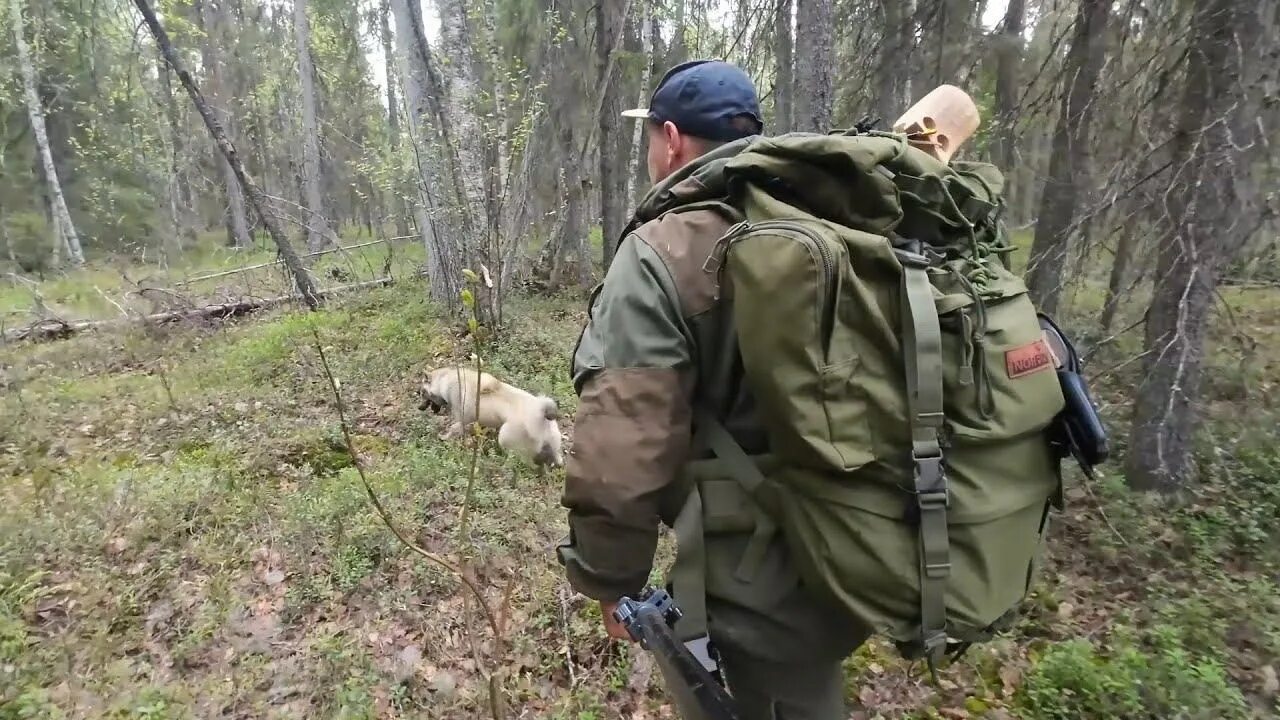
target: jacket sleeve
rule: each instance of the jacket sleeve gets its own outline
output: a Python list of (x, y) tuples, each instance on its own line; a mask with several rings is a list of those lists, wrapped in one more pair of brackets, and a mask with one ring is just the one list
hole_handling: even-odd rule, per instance
[(580, 399), (574, 426), (574, 440), (566, 462), (566, 476), (562, 503), (568, 510), (569, 537), (557, 550), (573, 588), (592, 599), (611, 601), (642, 590), (651, 570), (657, 540), (660, 500), (674, 481), (689, 452), (693, 371), (690, 332), (682, 317), (678, 295), (669, 270), (648, 244), (631, 234), (620, 247), (594, 301), (573, 359), (574, 387)]

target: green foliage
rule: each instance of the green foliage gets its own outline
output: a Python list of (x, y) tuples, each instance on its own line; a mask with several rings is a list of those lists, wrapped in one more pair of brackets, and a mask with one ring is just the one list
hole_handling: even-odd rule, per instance
[(157, 197), (152, 189), (138, 186), (132, 182), (114, 182), (109, 179), (95, 184), (85, 195), (86, 216), (92, 220), (80, 224), (77, 229), (91, 241), (85, 243), (99, 251), (143, 254), (167, 229), (161, 226)]
[(13, 212), (0, 219), (3, 223), (20, 269), (24, 272), (36, 275), (42, 278), (52, 267), (53, 233), (44, 215), (36, 212)]
[(1240, 443), (1229, 450), (1215, 448), (1202, 469), (1203, 476), (1212, 480), (1203, 487), (1197, 499), (1180, 511), (1179, 520), (1192, 544), (1198, 559), (1208, 565), (1220, 564), (1224, 558), (1244, 558), (1273, 562), (1280, 561), (1276, 543), (1280, 538), (1280, 483), (1275, 482), (1280, 475), (1280, 447)]
[(1185, 649), (1179, 629), (1162, 624), (1140, 635), (1127, 626), (1117, 626), (1105, 647), (1080, 638), (1050, 646), (1032, 669), (1016, 695), (1027, 720), (1073, 720), (1077, 718), (1114, 718), (1118, 720), (1243, 720), (1248, 717), (1248, 707), (1239, 689), (1231, 683), (1219, 658), (1194, 654)]

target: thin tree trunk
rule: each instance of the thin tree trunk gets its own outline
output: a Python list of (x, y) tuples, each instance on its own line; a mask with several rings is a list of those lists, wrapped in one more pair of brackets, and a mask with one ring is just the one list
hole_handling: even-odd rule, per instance
[(83, 252), (65, 200), (50, 148), (43, 108), (36, 90), (37, 83), (35, 71), (26, 40), (20, 0), (10, 0), (9, 5), (11, 25), (16, 49), (24, 99), (38, 152), (46, 180), (50, 199), (50, 209), (57, 237), (54, 247), (57, 254), (60, 250), (58, 243), (64, 244), (72, 265), (81, 266), (84, 262)]
[(1014, 130), (1020, 85), (1019, 74), (1022, 57), (1025, 0), (1009, 0), (1003, 22), (998, 36), (996, 52), (997, 59), (995, 96), (997, 135), (996, 161), (1003, 171), (1009, 172), (1015, 167), (1016, 155), (1016, 136)]
[(834, 99), (833, 73), (835, 64), (834, 45), (834, 0), (797, 0), (796, 46), (803, 49), (804, 60), (795, 64), (796, 93), (794, 114), (795, 130), (824, 133), (830, 129)]
[(1115, 256), (1110, 270), (1107, 291), (1100, 319), (1101, 330), (1104, 336), (1110, 333), (1120, 306), (1128, 275), (1131, 261), (1140, 238), (1136, 218), (1131, 214), (1128, 220), (1124, 222), (1117, 242)]
[(778, 0), (774, 16), (774, 42), (775, 82), (773, 91), (774, 105), (774, 114), (772, 134), (784, 134), (790, 132), (794, 125), (794, 99), (795, 95), (793, 51), (794, 35), (793, 0)]
[(1094, 98), (1106, 51), (1106, 25), (1113, 0), (1080, 0), (1072, 43), (1065, 65), (1060, 113), (1054, 137), (1048, 176), (1043, 191), (1029, 263), (1028, 282), (1032, 297), (1040, 309), (1049, 314), (1056, 313), (1064, 279), (1063, 270), (1067, 264), (1071, 235), (1076, 227), (1075, 215), (1089, 183), (1090, 132), (1096, 109)]
[(625, 181), (618, 150), (620, 106), (620, 71), (612, 56), (619, 35), (622, 31), (626, 9), (622, 0), (602, 0), (596, 11), (596, 51), (602, 99), (597, 120), (599, 127), (598, 144), (602, 242), (602, 266), (605, 272), (611, 263), (619, 233), (623, 225), (624, 206), (622, 197)]
[(157, 72), (161, 85), (166, 117), (170, 134), (169, 174), (171, 211), (175, 232), (175, 238), (178, 252), (182, 251), (185, 245), (194, 245), (197, 238), (192, 209), (193, 203), (189, 184), (181, 168), (185, 145), (177, 101), (171, 85), (169, 69), (162, 56), (158, 56)]
[[(641, 74), (637, 99), (635, 107), (644, 107), (650, 92), (651, 74), (652, 63), (648, 61), (652, 55), (656, 30), (656, 22), (653, 11), (652, 0), (640, 0), (640, 8), (641, 18), (639, 30), (642, 42), (641, 52), (645, 60)], [(629, 175), (626, 197), (630, 207), (634, 207), (648, 188), (646, 173), (644, 125), (644, 121), (633, 121), (631, 144), (632, 171)]]
[(899, 0), (882, 0), (879, 4), (882, 20), (881, 43), (875, 78), (875, 108), (884, 128), (888, 128), (893, 122), (908, 106), (908, 87), (910, 78), (911, 34), (912, 26), (906, 4)]
[(1163, 205), (1167, 231), (1162, 233), (1152, 298), (1145, 329), (1144, 377), (1134, 407), (1133, 426), (1124, 475), (1134, 489), (1175, 492), (1184, 487), (1194, 474), (1194, 439), (1199, 426), (1198, 402), (1203, 374), (1207, 328), (1221, 272), (1262, 224), (1263, 216), (1253, 182), (1255, 145), (1260, 139), (1256, 113), (1266, 88), (1260, 73), (1275, 70), (1276, 48), (1260, 63), (1259, 35), (1276, 21), (1276, 4), (1243, 3), (1232, 0), (1197, 0), (1193, 9), (1191, 46), (1186, 64), (1186, 78), (1173, 151), (1175, 174)]
[(921, 96), (942, 83), (962, 83), (968, 44), (973, 36), (974, 3), (970, 0), (919, 0), (916, 9), (916, 23), (920, 29), (920, 38), (918, 60), (912, 64), (917, 68), (915, 80), (916, 93)]
[[(380, 31), (385, 63), (386, 89), (388, 112), (387, 118), (388, 122), (390, 145), (394, 157), (399, 155), (400, 144), (401, 133), (398, 102), (395, 87), (397, 77), (390, 24), (390, 0), (383, 0), (379, 11)], [(409, 205), (398, 189), (398, 182), (392, 186), (392, 196), (397, 199), (393, 204), (396, 220), (396, 234), (402, 237), (410, 235), (408, 221)]]
[[(18, 265), (18, 258), (10, 236), (8, 232), (7, 224), (2, 220), (5, 216), (3, 202), (0, 202), (0, 238), (5, 245), (8, 259), (16, 266)], [(0, 174), (0, 178), (4, 177)], [(4, 199), (0, 197), (0, 201)]]
[(668, 67), (672, 67), (685, 61), (689, 58), (686, 37), (686, 17), (688, 0), (676, 0), (676, 8), (673, 29), (673, 39), (669, 48)]
[[(426, 251), (427, 276), (433, 298), (449, 307), (455, 307), (457, 296), (454, 289), (455, 278), (450, 273), (453, 242), (451, 224), (441, 211), (440, 164), (433, 152), (430, 129), (430, 118), (439, 119), (432, 97), (434, 90), (427, 58), (417, 39), (422, 33), (420, 13), (414, 11), (416, 3), (407, 0), (391, 0), (390, 4), (395, 21), (395, 38), (400, 68), (401, 86), (405, 97), (409, 147), (413, 156), (416, 170), (419, 199), (415, 212), (417, 225)], [(441, 152), (447, 152), (447, 138), (441, 138)]]
[(310, 29), (307, 13), (307, 0), (294, 0), (294, 27), (300, 86), (302, 96), (303, 184), (306, 213), (305, 223), (308, 249), (313, 252), (321, 249), (327, 244), (326, 217), (321, 190), (321, 170), (317, 100), (314, 79), (314, 68), (309, 47)]
[(275, 244), (286, 267), (290, 271), (297, 289), (307, 306), (313, 310), (320, 306), (313, 282), (287, 238), (267, 211), (268, 200), (260, 189), (243, 168), (236, 149), (228, 139), (224, 131), (194, 81), (174, 51), (166, 32), (160, 24), (147, 0), (134, 0), (163, 55), (186, 89), (219, 149), (234, 172), (236, 177)]
[[(210, 93), (220, 125), (231, 139), (235, 133), (235, 124), (227, 107), (233, 95), (225, 81), (219, 47), (221, 38), (225, 37), (228, 23), (225, 11), (219, 10), (220, 17), (206, 18), (205, 4), (200, 5), (198, 17), (203, 33), (201, 48), (202, 63), (208, 70)], [(233, 167), (219, 154), (215, 160), (222, 173), (227, 205), (225, 223), (229, 246), (241, 249), (251, 248), (253, 242), (242, 190)]]

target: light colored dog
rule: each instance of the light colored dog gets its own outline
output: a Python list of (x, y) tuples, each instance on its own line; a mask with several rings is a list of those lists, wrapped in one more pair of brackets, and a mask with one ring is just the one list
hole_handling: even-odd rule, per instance
[[(535, 395), (500, 380), (488, 373), (480, 372), (478, 380), (475, 368), (451, 366), (433, 369), (422, 384), (420, 409), (429, 409), (438, 414), (446, 409), (453, 420), (440, 439), (457, 438), (469, 426), (478, 420), (481, 427), (498, 430), (498, 443), (504, 450), (518, 454), (539, 467), (550, 465), (556, 467), (563, 466), (562, 437), (558, 423), (559, 411), (554, 399), (540, 395)], [(479, 412), (477, 417), (477, 381), (479, 389)]]

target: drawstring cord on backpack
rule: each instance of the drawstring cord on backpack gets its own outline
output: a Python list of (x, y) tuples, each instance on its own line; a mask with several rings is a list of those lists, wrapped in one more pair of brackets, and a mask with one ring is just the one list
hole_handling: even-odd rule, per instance
[(976, 381), (975, 389), (978, 394), (980, 415), (985, 420), (989, 419), (994, 411), (994, 396), (986, 361), (985, 342), (987, 323), (985, 303), (975, 284), (956, 268), (952, 266), (951, 273), (974, 301), (973, 310), (974, 322), (971, 324), (967, 313), (960, 313), (963, 320), (965, 364), (961, 371), (961, 382), (965, 384), (966, 377)]
[[(968, 313), (961, 311), (961, 331), (964, 337), (962, 349), (963, 358), (958, 381), (963, 385), (974, 383), (979, 398), (978, 409), (982, 418), (988, 421), (994, 412), (994, 393), (986, 360), (985, 346), (987, 327), (986, 307), (983, 296), (994, 276), (988, 264), (995, 254), (1011, 251), (1013, 246), (1000, 241), (998, 232), (994, 240), (980, 241), (972, 222), (966, 217), (944, 182), (939, 178), (932, 178), (940, 185), (941, 195), (955, 218), (959, 218), (968, 237), (969, 260), (966, 273), (952, 265), (950, 272), (973, 301), (972, 319)], [(953, 222), (939, 213), (924, 211), (949, 225)], [(938, 248), (928, 248), (937, 254)]]

